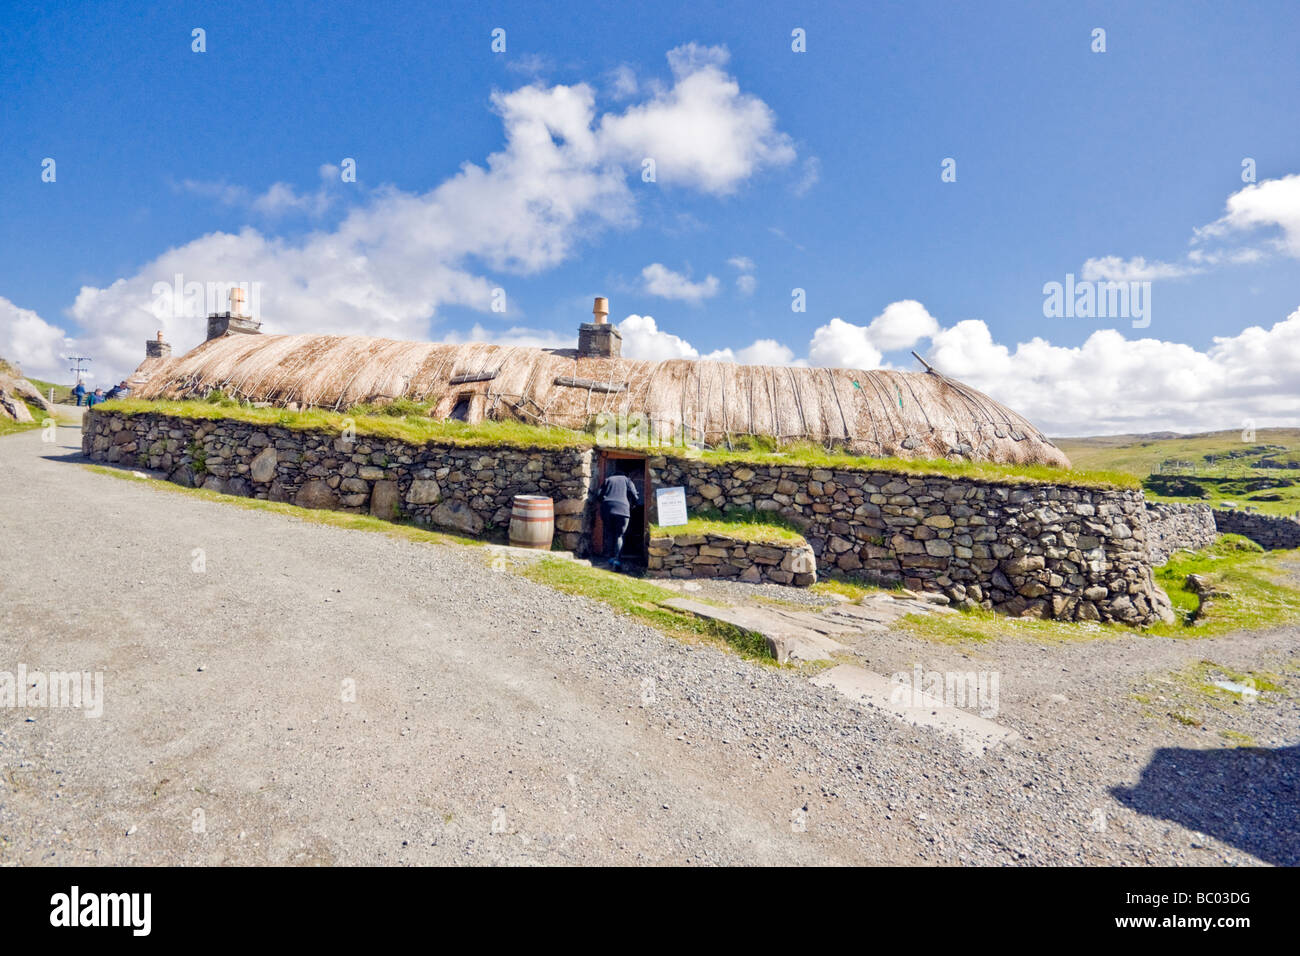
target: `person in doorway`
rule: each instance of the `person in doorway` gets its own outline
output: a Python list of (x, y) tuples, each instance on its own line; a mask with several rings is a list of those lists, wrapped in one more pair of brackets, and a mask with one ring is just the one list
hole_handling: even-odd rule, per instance
[(86, 389), (83, 383), (79, 379), (73, 391), (73, 394), (76, 400), (76, 404), (79, 408), (81, 406), (86, 395)]
[(605, 478), (599, 491), (605, 548), (608, 558), (608, 565), (612, 571), (620, 569), (624, 538), (630, 519), (632, 507), (640, 503), (640, 498), (635, 485), (627, 475), (614, 473)]

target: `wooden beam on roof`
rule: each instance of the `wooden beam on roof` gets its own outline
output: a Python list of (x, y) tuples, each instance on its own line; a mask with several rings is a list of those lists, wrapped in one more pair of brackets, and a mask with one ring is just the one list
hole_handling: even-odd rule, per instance
[(626, 391), (628, 387), (627, 383), (602, 382), (596, 380), (562, 376), (554, 379), (554, 384), (567, 387), (581, 388), (593, 391), (607, 393), (617, 393)]

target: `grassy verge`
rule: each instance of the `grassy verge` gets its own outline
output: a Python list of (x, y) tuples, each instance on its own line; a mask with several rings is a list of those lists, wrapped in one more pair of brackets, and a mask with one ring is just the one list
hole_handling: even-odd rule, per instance
[[(1295, 556), (1290, 552), (1266, 552), (1249, 539), (1236, 535), (1222, 535), (1214, 545), (1196, 553), (1176, 552), (1165, 566), (1155, 569), (1156, 580), (1169, 596), (1180, 619), (1173, 625), (1159, 625), (1149, 629), (1149, 633), (1171, 636), (1206, 636), (1234, 630), (1263, 628), (1300, 621), (1300, 591), (1281, 564)], [(1197, 596), (1185, 589), (1186, 576), (1193, 573), (1205, 577), (1216, 590), (1229, 593), (1230, 597), (1214, 599), (1201, 622), (1191, 626), (1190, 619), (1197, 606)]]
[(685, 525), (662, 528), (655, 525), (651, 526), (651, 537), (694, 535), (717, 535), (750, 542), (794, 543), (804, 542), (803, 536), (796, 525), (770, 512), (759, 512), (748, 510), (721, 511), (701, 508), (696, 510)]
[(145, 477), (117, 468), (86, 464), (83, 467), (95, 473), (147, 485), (165, 491), (238, 506), (250, 510), (269, 512), (319, 524), (348, 529), (383, 533), (393, 538), (423, 543), (483, 546), (485, 542), (448, 533), (430, 530), (418, 525), (382, 519), (368, 515), (318, 509), (309, 509), (287, 503), (225, 494), (199, 488), (189, 488), (164, 480)]
[(256, 408), (214, 393), (211, 400), (187, 400), (183, 401), (119, 399), (106, 402), (96, 408), (129, 416), (151, 414), (194, 420), (229, 420), (338, 435), (350, 424), (358, 436), (398, 440), (414, 445), (429, 443), (462, 447), (579, 448), (591, 446), (591, 437), (567, 429), (542, 427), (507, 421), (486, 421), (472, 425), (463, 422), (435, 420), (421, 414), (382, 414), (363, 406), (347, 413), (313, 409), (297, 412), (275, 407)]
[(676, 592), (637, 579), (566, 561), (543, 558), (519, 571), (525, 577), (565, 593), (584, 596), (604, 603), (621, 613), (636, 619), (672, 636), (691, 642), (702, 642), (728, 646), (745, 657), (773, 663), (765, 640), (759, 635), (715, 621), (699, 618), (661, 606), (659, 602), (681, 596)]
[(756, 464), (766, 466), (786, 465), (813, 468), (888, 472), (918, 476), (934, 475), (990, 482), (1016, 484), (1038, 484), (1106, 488), (1139, 488), (1136, 476), (1117, 471), (1065, 469), (1044, 465), (1014, 465), (934, 459), (874, 458), (829, 450), (815, 443), (789, 443), (769, 450), (760, 442), (750, 442), (747, 447), (705, 450), (700, 456), (705, 462)]

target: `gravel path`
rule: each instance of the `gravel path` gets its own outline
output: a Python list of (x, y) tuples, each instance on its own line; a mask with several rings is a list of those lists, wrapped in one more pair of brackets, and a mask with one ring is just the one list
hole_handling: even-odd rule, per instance
[(65, 709), (0, 709), (0, 863), (1053, 863), (1297, 863), (1297, 682), (1234, 715), (1231, 729), (1250, 735), (1262, 750), (1237, 750), (1215, 733), (1153, 715), (1131, 696), (1151, 680), (1204, 657), (1237, 668), (1294, 666), (1300, 638), (1296, 632), (1183, 642), (1133, 638), (1054, 645), (1011, 639), (960, 650), (891, 634), (859, 652), (885, 673), (916, 662), (1000, 670), (1003, 722), (1025, 738), (993, 755), (969, 756), (952, 739), (901, 724), (811, 685), (802, 673), (754, 664), (714, 648), (683, 645), (586, 599), (565, 596), (492, 567), (482, 549), (423, 545), (242, 509), (90, 473), (79, 465), (79, 431), (65, 427), (52, 445), (33, 432), (0, 439), (0, 518), (7, 561), (0, 575), (0, 668), (103, 671), (105, 704), (99, 720)]

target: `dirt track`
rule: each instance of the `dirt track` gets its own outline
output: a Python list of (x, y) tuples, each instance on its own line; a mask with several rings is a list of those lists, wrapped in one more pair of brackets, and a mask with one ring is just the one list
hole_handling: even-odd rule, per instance
[[(1003, 722), (1026, 735), (1020, 745), (994, 755), (969, 757), (951, 740), (858, 709), (793, 672), (762, 667), (714, 649), (684, 646), (587, 600), (567, 597), (490, 567), (480, 549), (426, 546), (242, 509), (91, 473), (79, 465), (79, 430), (62, 427), (54, 445), (32, 432), (0, 439), (0, 521), (6, 558), (0, 577), (0, 669), (103, 671), (105, 704), (100, 720), (72, 710), (0, 708), (0, 863), (808, 863), (1289, 862), (1297, 851), (1297, 708), (1293, 697), (1250, 719), (1260, 752), (1224, 748), (1203, 731), (1145, 719), (1127, 695), (1144, 673), (1207, 656), (1237, 664), (1296, 655), (1300, 634), (1185, 642), (1133, 639), (1056, 648), (1009, 641), (979, 648), (980, 666), (1003, 669)], [(958, 649), (892, 644), (881, 646), (879, 668), (975, 664)], [(1142, 783), (1127, 799), (1110, 789)]]

